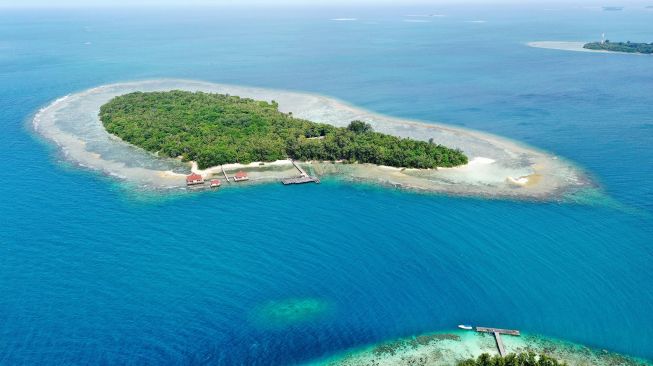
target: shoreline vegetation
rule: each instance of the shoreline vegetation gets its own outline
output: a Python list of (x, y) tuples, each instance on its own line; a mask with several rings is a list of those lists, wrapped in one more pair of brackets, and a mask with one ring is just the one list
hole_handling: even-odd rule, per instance
[(533, 352), (522, 352), (517, 354), (513, 353), (507, 355), (503, 357), (498, 355), (491, 356), (487, 353), (483, 353), (475, 359), (471, 358), (458, 362), (456, 366), (568, 366), (566, 362), (560, 362), (555, 358), (542, 354), (538, 355)]
[(597, 50), (613, 52), (628, 53), (653, 54), (653, 43), (637, 43), (628, 41), (626, 42), (610, 42), (608, 39), (603, 42), (592, 42), (584, 44), (583, 48), (591, 50)]
[(116, 97), (100, 107), (100, 119), (108, 132), (130, 143), (160, 156), (173, 158), (181, 157), (183, 162), (194, 161), (202, 169), (224, 164), (262, 162), (272, 162), (289, 158), (302, 161), (341, 161), (353, 163), (367, 163), (402, 168), (430, 169), (468, 164), (468, 159), (460, 150), (448, 148), (430, 141), (426, 142), (374, 132), (370, 124), (357, 120), (351, 121), (347, 127), (340, 127), (293, 117), (291, 113), (283, 113), (278, 110), (278, 102), (261, 101), (229, 95), (174, 90), (166, 92), (135, 92)]

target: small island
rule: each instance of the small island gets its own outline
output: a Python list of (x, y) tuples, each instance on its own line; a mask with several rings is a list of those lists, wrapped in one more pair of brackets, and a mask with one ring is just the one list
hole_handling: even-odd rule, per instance
[(356, 162), (396, 167), (424, 169), (442, 167), (454, 167), (468, 163), (468, 158), (459, 149), (453, 149), (434, 143), (432, 138), (429, 142), (394, 136), (373, 131), (370, 124), (357, 120), (353, 121), (346, 127), (337, 127), (293, 117), (291, 113), (280, 113), (276, 101), (268, 102), (224, 94), (172, 90), (164, 92), (136, 92), (118, 96), (101, 106), (99, 116), (107, 131), (125, 141), (163, 157), (181, 157), (183, 161), (194, 161), (202, 169), (223, 164), (235, 163), (270, 162), (283, 159)]
[(352, 348), (341, 353), (316, 360), (309, 364), (317, 366), (445, 366), (526, 366), (559, 366), (565, 365), (582, 366), (588, 365), (599, 366), (640, 366), (651, 365), (648, 361), (574, 343), (533, 334), (523, 334), (518, 337), (504, 337), (503, 342), (506, 352), (503, 356), (498, 353), (493, 334), (455, 330), (422, 334), (409, 337), (386, 341), (362, 347)]
[(102, 173), (124, 182), (130, 189), (178, 192), (179, 188), (198, 189), (238, 186), (242, 182), (249, 184), (281, 183), (285, 184), (318, 183), (321, 177), (356, 184), (361, 183), (412, 191), (505, 198), (552, 200), (587, 189), (592, 189), (592, 184), (582, 171), (566, 160), (501, 137), (452, 125), (386, 116), (325, 96), (314, 94), (189, 80), (161, 79), (103, 85), (59, 98), (35, 114), (32, 123), (35, 131), (60, 148), (65, 159), (83, 168)]
[(608, 40), (598, 42), (592, 42), (584, 44), (583, 48), (590, 50), (615, 52), (632, 53), (649, 54), (653, 54), (653, 43), (637, 43), (628, 41), (626, 42), (611, 42)]

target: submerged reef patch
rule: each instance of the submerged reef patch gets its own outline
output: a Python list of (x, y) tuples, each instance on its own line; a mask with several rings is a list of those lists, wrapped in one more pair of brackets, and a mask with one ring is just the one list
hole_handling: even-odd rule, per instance
[(289, 299), (278, 300), (267, 302), (255, 308), (252, 315), (253, 322), (257, 325), (266, 328), (283, 328), (312, 321), (330, 312), (332, 308), (331, 304), (324, 300), (316, 298), (287, 298)]

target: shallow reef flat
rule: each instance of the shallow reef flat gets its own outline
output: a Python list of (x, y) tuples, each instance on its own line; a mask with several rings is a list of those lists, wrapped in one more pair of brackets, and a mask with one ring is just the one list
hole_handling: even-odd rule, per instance
[[(122, 179), (136, 186), (148, 188), (184, 188), (184, 175), (189, 173), (191, 165), (175, 159), (162, 158), (131, 145), (108, 133), (98, 118), (99, 107), (116, 96), (137, 91), (143, 92), (177, 90), (197, 91), (235, 95), (252, 99), (278, 102), (280, 111), (292, 114), (296, 117), (343, 127), (353, 120), (361, 120), (370, 123), (377, 132), (426, 141), (430, 139), (444, 146), (461, 149), (469, 158), (469, 163), (461, 167), (432, 169), (405, 169), (365, 164), (347, 164), (332, 162), (301, 162), (306, 169), (321, 176), (335, 176), (350, 181), (359, 181), (419, 191), (466, 195), (535, 199), (551, 199), (592, 186), (585, 174), (571, 163), (555, 156), (498, 136), (447, 125), (414, 121), (386, 116), (352, 106), (335, 99), (313, 94), (185, 80), (151, 80), (104, 85), (60, 98), (36, 113), (33, 120), (34, 129), (42, 136), (58, 145), (66, 159), (85, 167)], [(249, 184), (260, 182), (275, 182), (294, 173), (290, 165), (251, 164), (247, 166), (235, 166), (231, 169), (245, 169), (251, 177)], [(217, 177), (219, 169), (207, 169)]]
[[(484, 352), (494, 356), (498, 353), (493, 335), (490, 334), (455, 330), (457, 331), (432, 333), (383, 343), (355, 350), (321, 360), (309, 364), (317, 366), (383, 366), (387, 365), (434, 366), (451, 366), (464, 359), (475, 358)], [(565, 362), (571, 366), (618, 366), (653, 365), (648, 361), (634, 358), (569, 342), (532, 335), (523, 334), (519, 337), (509, 336), (502, 337), (507, 353), (516, 353), (532, 351), (538, 354), (545, 354)]]

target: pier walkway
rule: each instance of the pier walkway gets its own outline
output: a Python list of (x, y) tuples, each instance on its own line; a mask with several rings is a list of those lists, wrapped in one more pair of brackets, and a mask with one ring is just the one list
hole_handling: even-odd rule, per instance
[(301, 176), (295, 177), (282, 179), (282, 183), (285, 185), (295, 184), (314, 183), (320, 183), (320, 180), (316, 177), (311, 176), (298, 165), (295, 161), (291, 159), (291, 162), (295, 168), (299, 171), (300, 175)]
[(230, 181), (225, 171), (223, 166), (221, 164), (220, 168), (221, 166), (221, 170), (224, 176), (227, 183), (230, 183)]
[(291, 162), (295, 168), (299, 171), (301, 176), (304, 177), (308, 176), (308, 175), (295, 161), (291, 159)]
[(495, 328), (480, 327), (476, 327), (477, 332), (491, 333), (494, 335), (497, 346), (499, 353), (504, 358), (506, 355), (505, 347), (502, 340), (501, 335), (502, 334), (517, 336), (521, 335), (520, 334), (519, 330), (515, 330)]

